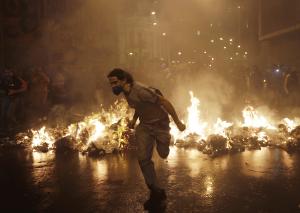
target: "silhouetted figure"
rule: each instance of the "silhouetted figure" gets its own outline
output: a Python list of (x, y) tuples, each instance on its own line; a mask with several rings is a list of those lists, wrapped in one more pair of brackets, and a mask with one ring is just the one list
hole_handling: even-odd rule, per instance
[(67, 97), (66, 90), (66, 85), (64, 73), (60, 72), (62, 71), (56, 71), (51, 81), (51, 98), (52, 104), (65, 104), (66, 102)]
[(1, 128), (5, 131), (10, 130), (15, 126), (17, 125), (16, 114), (16, 110), (18, 103), (20, 99), (20, 94), (27, 90), (27, 82), (26, 82), (21, 78), (15, 74), (12, 70), (8, 69), (6, 69), (2, 74), (0, 79), (1, 97)]
[(35, 117), (37, 117), (40, 119), (45, 118), (47, 110), (48, 90), (50, 80), (46, 73), (41, 69), (43, 68), (35, 68), (31, 74), (30, 80), (29, 91), (29, 103), (31, 107), (34, 112)]
[(284, 90), (288, 98), (288, 101), (291, 106), (298, 106), (299, 102), (299, 92), (298, 94), (299, 88), (299, 80), (298, 73), (294, 70), (293, 70), (285, 76), (284, 83)]
[(250, 86), (252, 93), (252, 95), (259, 95), (261, 92), (263, 88), (263, 75), (261, 70), (256, 66), (254, 66), (251, 72), (250, 77)]
[(161, 207), (166, 199), (166, 194), (164, 189), (160, 187), (156, 175), (152, 158), (153, 150), (156, 142), (157, 152), (161, 158), (167, 158), (169, 154), (169, 146), (171, 137), (170, 133), (169, 120), (168, 114), (170, 114), (179, 130), (183, 131), (186, 127), (179, 119), (175, 110), (171, 103), (167, 99), (163, 97), (160, 91), (142, 84), (134, 81), (132, 75), (121, 69), (114, 69), (107, 75), (113, 92), (116, 95), (123, 93), (130, 107), (136, 110), (135, 111), (133, 119), (129, 124), (130, 129), (134, 127), (138, 118), (140, 122), (136, 129), (135, 133), (138, 151), (138, 161), (146, 183), (150, 191), (150, 198), (144, 205), (145, 209), (150, 210), (155, 207)]

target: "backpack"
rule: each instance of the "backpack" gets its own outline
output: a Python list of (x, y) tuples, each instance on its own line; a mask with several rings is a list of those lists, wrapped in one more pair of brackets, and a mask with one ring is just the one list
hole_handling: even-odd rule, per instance
[(154, 93), (158, 95), (163, 96), (162, 92), (160, 90), (153, 87), (149, 87), (149, 89), (153, 92), (154, 90)]

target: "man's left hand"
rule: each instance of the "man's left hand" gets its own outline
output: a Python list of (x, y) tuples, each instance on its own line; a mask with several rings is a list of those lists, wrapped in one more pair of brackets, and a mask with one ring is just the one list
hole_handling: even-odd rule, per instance
[(184, 131), (186, 129), (186, 125), (180, 121), (176, 122), (177, 127), (180, 131)]
[(127, 126), (129, 127), (127, 128), (134, 129), (135, 125), (136, 122), (135, 122), (131, 120), (131, 122), (130, 120)]

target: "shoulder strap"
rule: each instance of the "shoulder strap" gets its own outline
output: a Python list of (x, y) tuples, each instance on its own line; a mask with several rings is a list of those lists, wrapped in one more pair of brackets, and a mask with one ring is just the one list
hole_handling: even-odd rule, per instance
[(150, 90), (153, 91), (154, 91), (154, 93), (159, 95), (162, 96), (163, 96), (162, 92), (160, 90), (153, 87), (149, 87)]

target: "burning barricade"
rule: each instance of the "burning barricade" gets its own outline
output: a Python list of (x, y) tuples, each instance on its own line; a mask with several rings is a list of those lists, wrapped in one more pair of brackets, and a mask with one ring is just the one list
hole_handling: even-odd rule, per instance
[(70, 126), (64, 127), (60, 126), (56, 128), (46, 128), (45, 126), (37, 130), (31, 130), (29, 134), (24, 134), (16, 140), (20, 141), (31, 140), (31, 146), (33, 150), (40, 152), (46, 152), (50, 150), (54, 150), (58, 152), (65, 151), (74, 151), (74, 150), (93, 155), (101, 155), (105, 153), (111, 153), (126, 149), (128, 146), (129, 140), (132, 139), (132, 133), (127, 126), (131, 113), (128, 109), (125, 100), (115, 102), (107, 111), (102, 108), (99, 113), (96, 113), (86, 117), (82, 121), (68, 125)]
[(204, 154), (208, 154), (212, 156), (216, 156), (217, 155), (226, 153), (228, 150), (227, 142), (228, 144), (227, 138), (226, 138), (221, 135), (210, 135), (207, 140), (207, 144), (203, 151)]
[(200, 102), (191, 91), (191, 105), (188, 109), (187, 130), (183, 133), (177, 132), (174, 124), (171, 125), (171, 132), (176, 146), (184, 148), (197, 147), (199, 151), (200, 151), (211, 156), (216, 156), (220, 154), (229, 153), (242, 152), (246, 150), (260, 150), (262, 147), (273, 146), (281, 148), (289, 152), (299, 150), (300, 134), (300, 127), (297, 127), (296, 122), (286, 118), (281, 121), (281, 124), (276, 127), (265, 117), (251, 106), (246, 106), (242, 112), (244, 121), (235, 124), (224, 121), (218, 118), (214, 125), (209, 125), (200, 118), (199, 106)]
[[(281, 148), (289, 152), (300, 150), (300, 128), (295, 121), (286, 118), (279, 122), (278, 126), (274, 125), (268, 119), (251, 106), (246, 106), (242, 112), (243, 118), (243, 122), (230, 123), (219, 118), (212, 124), (207, 123), (201, 118), (200, 107), (200, 101), (190, 91), (191, 100), (191, 104), (187, 109), (187, 116), (186, 123), (187, 129), (183, 132), (179, 132), (174, 123), (171, 123), (171, 129), (172, 141), (175, 146), (183, 148), (195, 148), (202, 152), (211, 156), (217, 156), (221, 154), (229, 153), (242, 152), (246, 150), (259, 150), (263, 147), (270, 146)], [(82, 121), (76, 122), (65, 127), (49, 128), (43, 127), (38, 130), (31, 130), (29, 134), (21, 133), (17, 140), (22, 141), (31, 141), (31, 146), (35, 151), (46, 152), (52, 149), (58, 151), (75, 150), (95, 156), (100, 156), (107, 153), (115, 153), (129, 148), (130, 142), (134, 140), (134, 132), (127, 127), (128, 122), (132, 115), (128, 108), (125, 99), (115, 103), (107, 110), (101, 108), (99, 112), (83, 118)]]

